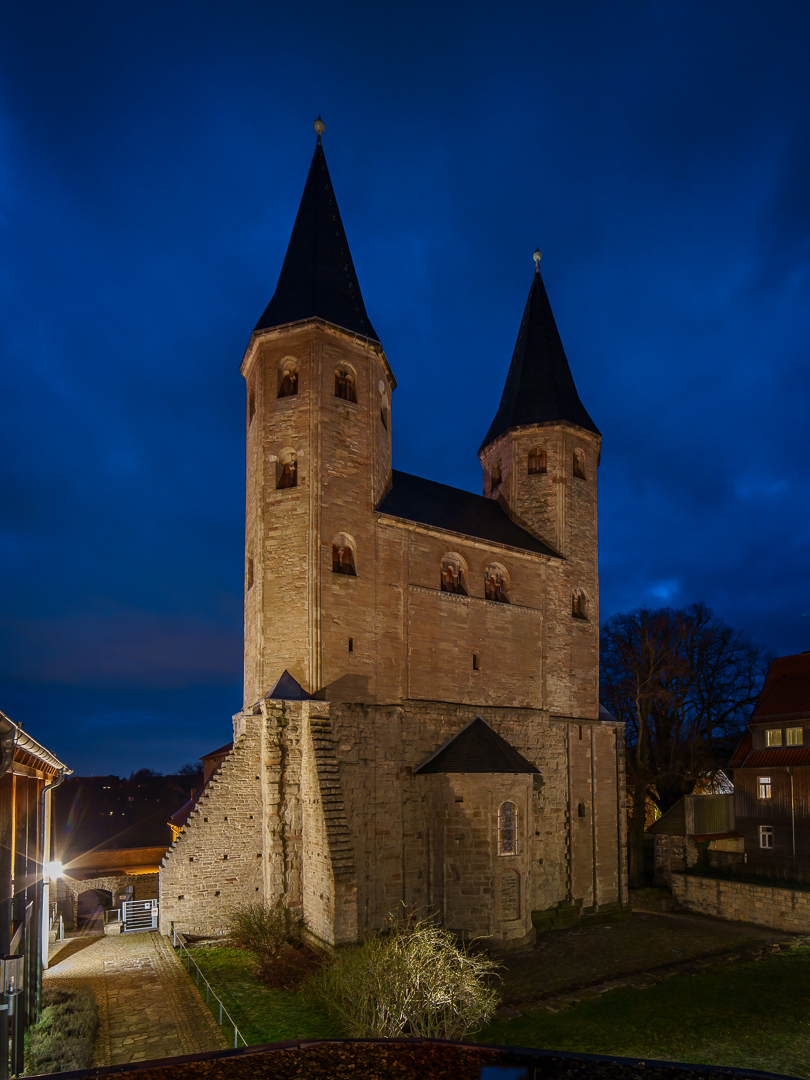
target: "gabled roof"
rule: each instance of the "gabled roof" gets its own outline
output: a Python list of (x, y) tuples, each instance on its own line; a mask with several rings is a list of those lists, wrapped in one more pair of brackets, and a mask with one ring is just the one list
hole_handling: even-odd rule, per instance
[(204, 761), (219, 757), (225, 757), (233, 748), (233, 742), (229, 742), (223, 746), (202, 756), (199, 760)]
[(810, 652), (776, 658), (768, 671), (763, 689), (751, 717), (751, 723), (761, 723), (778, 719), (791, 719), (810, 716)]
[(495, 500), (393, 469), (391, 487), (375, 510), (379, 513), (466, 536), (557, 558), (561, 558), (558, 552), (513, 522)]
[(294, 677), (285, 669), (270, 691), (265, 695), (265, 699), (272, 700), (313, 700), (313, 696), (304, 690)]
[(480, 716), (476, 717), (423, 764), (414, 770), (415, 774), (448, 773), (539, 773), (538, 769), (527, 760), (504, 739)]
[(256, 325), (254, 332), (313, 318), (318, 318), (375, 341), (380, 341), (367, 315), (319, 136), (285, 258), (273, 297)]
[(538, 267), (533, 278), (499, 408), (480, 449), (484, 448), (511, 428), (568, 421), (598, 435), (599, 431), (580, 400)]

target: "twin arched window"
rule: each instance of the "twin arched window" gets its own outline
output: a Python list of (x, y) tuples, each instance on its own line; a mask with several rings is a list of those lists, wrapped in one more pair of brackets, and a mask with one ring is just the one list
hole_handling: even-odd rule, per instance
[(357, 402), (356, 378), (353, 372), (347, 366), (341, 366), (335, 370), (335, 386), (334, 397), (355, 403)]
[(441, 591), (463, 595), (467, 595), (466, 578), (467, 571), (465, 562), (457, 554), (448, 554), (442, 559), (441, 568)]
[(497, 563), (493, 563), (488, 566), (485, 572), (485, 596), (487, 600), (505, 603), (509, 603), (508, 589), (509, 585), (507, 572), (503, 566)]
[(346, 535), (341, 533), (332, 542), (332, 572), (349, 576), (357, 576), (352, 542)]
[(528, 454), (528, 474), (537, 474), (546, 473), (547, 469), (546, 451), (539, 447), (533, 447)]
[(276, 483), (276, 490), (297, 487), (297, 456), (294, 450), (282, 451), (277, 460)]
[(572, 617), (586, 621), (588, 617), (587, 608), (587, 597), (585, 593), (582, 589), (575, 589), (572, 595)]
[(500, 805), (498, 812), (497, 833), (497, 842), (498, 856), (512, 856), (518, 854), (518, 807), (513, 801), (506, 801)]

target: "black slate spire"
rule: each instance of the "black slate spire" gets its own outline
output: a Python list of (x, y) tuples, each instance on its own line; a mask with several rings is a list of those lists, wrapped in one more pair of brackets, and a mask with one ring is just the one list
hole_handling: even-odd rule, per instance
[(293, 230), (274, 295), (255, 327), (256, 331), (316, 317), (375, 341), (379, 339), (367, 315), (321, 143), (321, 136), (324, 126), (319, 117), (315, 125), (318, 139)]
[(481, 446), (481, 450), (510, 428), (567, 421), (598, 435), (599, 431), (579, 398), (550, 305), (539, 269), (539, 251), (535, 255), (537, 266), (533, 278), (499, 408), (491, 426)]

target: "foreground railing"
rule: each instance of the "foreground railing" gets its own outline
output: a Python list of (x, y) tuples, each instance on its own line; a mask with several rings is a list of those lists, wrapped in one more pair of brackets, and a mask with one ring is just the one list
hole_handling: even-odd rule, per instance
[(241, 1041), (242, 1046), (247, 1047), (248, 1043), (237, 1027), (235, 1022), (219, 997), (214, 990), (189, 952), (184, 935), (172, 926), (172, 942), (182, 962), (185, 953), (185, 961), (188, 972), (191, 976), (193, 965), (196, 984), (202, 995), (201, 982), (205, 987), (205, 1002), (210, 1006), (212, 997), (218, 1005), (218, 1024), (224, 1031), (227, 1025), (233, 1029), (233, 1048), (238, 1049)]

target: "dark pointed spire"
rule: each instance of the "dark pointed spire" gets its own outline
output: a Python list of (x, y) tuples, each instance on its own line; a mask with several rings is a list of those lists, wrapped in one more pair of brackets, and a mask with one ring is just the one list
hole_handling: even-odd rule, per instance
[(380, 341), (367, 315), (320, 140), (325, 127), (319, 116), (315, 124), (317, 143), (290, 240), (274, 295), (256, 326), (257, 331), (317, 317), (364, 337)]
[(271, 689), (264, 697), (269, 700), (312, 700), (313, 696), (306, 692), (286, 668), (280, 677), (279, 677)]
[(568, 421), (598, 435), (599, 431), (579, 398), (540, 273), (538, 249), (534, 255), (536, 267), (499, 408), (491, 426), (482, 444), (481, 449), (511, 428)]

